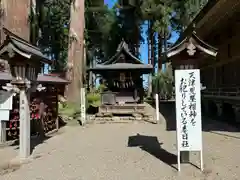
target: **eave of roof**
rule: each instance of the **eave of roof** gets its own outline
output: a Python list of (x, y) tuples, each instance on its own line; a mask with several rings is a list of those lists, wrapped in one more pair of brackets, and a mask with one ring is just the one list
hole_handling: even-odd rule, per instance
[(190, 34), (192, 35), (187, 37), (178, 44), (168, 50), (166, 53), (167, 58), (171, 58), (171, 57), (176, 55), (185, 50), (188, 50), (188, 46), (191, 44), (196, 48), (201, 51), (211, 56), (217, 57), (216, 56), (218, 52), (216, 47), (215, 49), (213, 46), (211, 46), (203, 41), (193, 32), (194, 33)]
[[(44, 83), (62, 84), (67, 84), (70, 82), (60, 77), (54, 76), (52, 76), (40, 74), (38, 76), (37, 82)], [(10, 73), (6, 72), (0, 72), (0, 81), (11, 81), (12, 79), (12, 77)]]
[(117, 64), (101, 65), (97, 65), (96, 67), (92, 68), (89, 69), (89, 70), (94, 72), (98, 71), (113, 70), (141, 70), (139, 71), (144, 70), (149, 70), (149, 71), (153, 70), (153, 66), (148, 64), (140, 64), (124, 63), (115, 63)]
[(6, 38), (0, 48), (0, 53), (2, 56), (4, 52), (8, 51), (8, 48), (12, 49), (15, 52), (28, 59), (34, 60), (38, 60), (42, 63), (52, 64), (51, 63), (53, 62), (47, 58), (48, 57), (44, 55), (39, 48), (33, 45), (22, 39), (5, 28), (3, 28), (5, 35), (6, 33)]

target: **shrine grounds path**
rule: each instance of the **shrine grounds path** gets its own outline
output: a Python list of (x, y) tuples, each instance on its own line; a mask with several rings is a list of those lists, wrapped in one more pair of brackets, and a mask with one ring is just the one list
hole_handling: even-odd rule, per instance
[[(199, 166), (198, 154), (194, 154), (190, 157), (193, 164), (185, 164), (181, 166), (181, 171), (179, 174), (176, 169), (176, 136), (175, 131), (167, 131), (164, 123), (160, 124), (140, 123), (114, 124), (93, 124), (83, 128), (78, 126), (72, 127), (67, 126), (62, 129), (62, 133), (57, 134), (36, 147), (33, 152), (33, 159), (32, 161), (17, 168), (12, 172), (0, 175), (0, 180), (240, 180), (240, 134), (235, 128), (219, 123), (209, 121), (208, 129), (203, 132), (203, 138), (204, 172), (200, 172), (195, 165)], [(7, 157), (7, 154), (16, 152), (11, 146), (10, 148), (0, 149), (0, 159)]]

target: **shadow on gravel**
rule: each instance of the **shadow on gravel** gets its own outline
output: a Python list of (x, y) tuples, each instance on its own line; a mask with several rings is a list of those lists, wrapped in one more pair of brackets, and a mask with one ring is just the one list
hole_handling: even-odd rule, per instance
[(176, 155), (169, 152), (162, 148), (161, 149), (161, 145), (164, 143), (159, 143), (159, 142), (156, 136), (147, 136), (138, 134), (135, 136), (130, 136), (128, 139), (128, 147), (138, 147), (147, 152), (153, 156), (157, 158), (170, 166), (175, 169), (177, 168), (172, 164), (177, 164), (177, 157)]

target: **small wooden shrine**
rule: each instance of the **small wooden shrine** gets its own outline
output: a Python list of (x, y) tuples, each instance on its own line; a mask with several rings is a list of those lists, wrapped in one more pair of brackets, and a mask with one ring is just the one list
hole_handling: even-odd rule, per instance
[(142, 75), (151, 73), (153, 69), (153, 66), (148, 64), (144, 64), (136, 57), (131, 53), (125, 41), (122, 41), (119, 45), (115, 54), (115, 55), (106, 62), (98, 65), (90, 70), (96, 74), (100, 74), (105, 82), (106, 87), (106, 92), (102, 92), (102, 99), (101, 106), (99, 110), (101, 112), (108, 112), (116, 114), (120, 114), (131, 113), (140, 108), (141, 104), (143, 101), (144, 94), (143, 83)]
[[(37, 121), (40, 121), (40, 103), (44, 104), (43, 123), (43, 127), (45, 134), (58, 129), (58, 95), (63, 94), (65, 85), (69, 82), (59, 76), (54, 76), (50, 74), (39, 74), (37, 79), (37, 83), (41, 85), (35, 92), (31, 92), (30, 99), (30, 104), (31, 124), (33, 124)], [(16, 53), (19, 61), (23, 60), (25, 56), (36, 59), (43, 59), (47, 61), (48, 59), (40, 50), (40, 49), (19, 37), (6, 29), (4, 30), (6, 37), (4, 42), (0, 47), (0, 58), (2, 58), (0, 62), (0, 90), (6, 90), (11, 88), (11, 84), (12, 78), (7, 61), (4, 60), (6, 53), (12, 52)], [(15, 93), (17, 94), (13, 98), (13, 107), (10, 112), (9, 119), (5, 121), (5, 126), (4, 133), (2, 130), (1, 141), (17, 139), (19, 138), (19, 127), (20, 123), (19, 106), (19, 94)], [(32, 125), (31, 132), (33, 135), (35, 130)]]

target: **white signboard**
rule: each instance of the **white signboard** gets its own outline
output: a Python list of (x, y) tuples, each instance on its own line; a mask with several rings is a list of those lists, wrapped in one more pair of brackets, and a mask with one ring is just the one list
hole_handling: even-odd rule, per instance
[[(201, 110), (201, 99), (200, 94), (201, 90), (200, 75), (200, 71), (197, 69), (191, 69), (193, 70), (187, 69), (189, 70), (175, 70), (175, 84), (176, 106), (176, 110), (177, 132), (177, 136), (178, 154), (180, 157), (180, 151), (201, 151), (201, 160), (202, 158), (202, 133)], [(180, 159), (179, 161), (179, 170), (180, 168)]]
[(0, 109), (0, 121), (8, 121), (9, 119), (10, 114), (10, 110), (4, 110)]
[(12, 108), (12, 100), (13, 94), (11, 92), (0, 90), (0, 109), (3, 110), (11, 110)]

